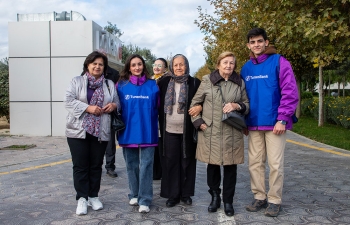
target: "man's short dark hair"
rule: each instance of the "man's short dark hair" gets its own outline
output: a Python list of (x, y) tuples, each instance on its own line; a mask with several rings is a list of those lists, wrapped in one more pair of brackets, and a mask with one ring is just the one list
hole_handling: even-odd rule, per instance
[(248, 32), (247, 37), (247, 43), (249, 43), (250, 39), (250, 38), (262, 35), (265, 41), (269, 39), (268, 38), (265, 30), (261, 28), (254, 28)]

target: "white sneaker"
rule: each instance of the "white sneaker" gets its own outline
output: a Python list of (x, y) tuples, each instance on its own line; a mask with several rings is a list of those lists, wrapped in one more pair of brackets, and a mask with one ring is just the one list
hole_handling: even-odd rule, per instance
[(138, 199), (136, 198), (132, 198), (129, 202), (129, 204), (133, 206), (137, 206), (138, 204)]
[(98, 197), (88, 197), (88, 206), (91, 206), (93, 210), (98, 210), (103, 209), (103, 205), (99, 199)]
[(140, 213), (148, 213), (150, 211), (149, 206), (140, 205), (139, 210)]
[(77, 215), (86, 215), (87, 213), (87, 202), (85, 198), (81, 197), (80, 198), (78, 201), (76, 212)]

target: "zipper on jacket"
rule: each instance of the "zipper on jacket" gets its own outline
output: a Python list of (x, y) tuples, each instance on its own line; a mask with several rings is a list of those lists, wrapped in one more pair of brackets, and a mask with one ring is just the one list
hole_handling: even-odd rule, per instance
[[(223, 137), (224, 139), (223, 130), (223, 126), (224, 126), (222, 122), (220, 123), (221, 129), (221, 137), (220, 142), (221, 158), (221, 162), (223, 166), (224, 164), (224, 157), (223, 153), (224, 155), (223, 151), (224, 153), (223, 148)], [(225, 81), (225, 90), (223, 93), (222, 91), (222, 96), (224, 92), (225, 94), (226, 92), (226, 87), (227, 81)], [(222, 99), (225, 99), (223, 95), (222, 97), (221, 95)], [(222, 111), (222, 108), (221, 109)]]
[[(209, 147), (210, 145), (209, 159), (209, 163), (210, 161), (211, 150), (212, 142), (212, 129), (210, 131), (210, 140)], [(212, 117), (211, 115), (212, 120), (211, 125), (212, 123), (212, 127), (213, 129), (214, 124), (213, 126), (214, 122), (213, 123), (214, 114), (214, 107), (212, 107)], [(211, 91), (212, 97), (211, 96), (212, 101), (212, 105), (213, 105), (215, 101), (214, 100), (214, 91)], [(211, 84), (211, 89), (213, 90), (214, 87), (212, 83)], [(209, 127), (205, 128), (208, 129), (208, 128)], [(202, 132), (204, 133), (204, 131)], [(202, 135), (204, 136), (204, 134)], [(218, 93), (218, 90), (217, 91)]]

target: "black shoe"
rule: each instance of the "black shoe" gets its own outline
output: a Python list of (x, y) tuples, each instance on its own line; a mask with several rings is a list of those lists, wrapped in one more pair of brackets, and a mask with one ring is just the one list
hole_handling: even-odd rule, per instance
[(267, 202), (265, 198), (265, 200), (261, 200), (255, 199), (254, 200), (250, 205), (246, 206), (246, 210), (252, 212), (256, 212), (260, 210), (262, 208), (266, 208), (267, 206)]
[(118, 177), (117, 173), (113, 170), (107, 170), (106, 174), (111, 177), (114, 178)]
[(234, 209), (232, 203), (224, 203), (224, 211), (227, 217), (228, 216), (233, 216), (234, 214)]
[(169, 198), (166, 202), (166, 206), (169, 207), (173, 207), (180, 202), (180, 199), (176, 198), (178, 199), (173, 199)]
[(212, 196), (212, 200), (208, 208), (208, 211), (211, 212), (216, 212), (218, 208), (220, 208), (221, 203), (221, 199), (220, 194), (221, 190), (209, 190), (209, 192)]
[(280, 211), (280, 209), (281, 205), (279, 204), (268, 203), (268, 206), (265, 212), (265, 216), (272, 217), (277, 217)]
[(192, 205), (192, 199), (189, 197), (182, 197), (181, 200), (182, 202), (188, 205)]

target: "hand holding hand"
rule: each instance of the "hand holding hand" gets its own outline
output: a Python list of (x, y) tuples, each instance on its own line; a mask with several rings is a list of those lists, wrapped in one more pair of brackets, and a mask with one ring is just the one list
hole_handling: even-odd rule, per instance
[(188, 110), (190, 116), (195, 117), (199, 115), (202, 110), (202, 106), (201, 105), (197, 105), (192, 107)]
[(95, 105), (91, 105), (87, 107), (85, 111), (96, 116), (97, 116), (101, 115), (103, 111), (102, 110), (101, 108)]
[(117, 107), (115, 103), (109, 103), (102, 108), (102, 109), (104, 113), (110, 113), (116, 109)]

